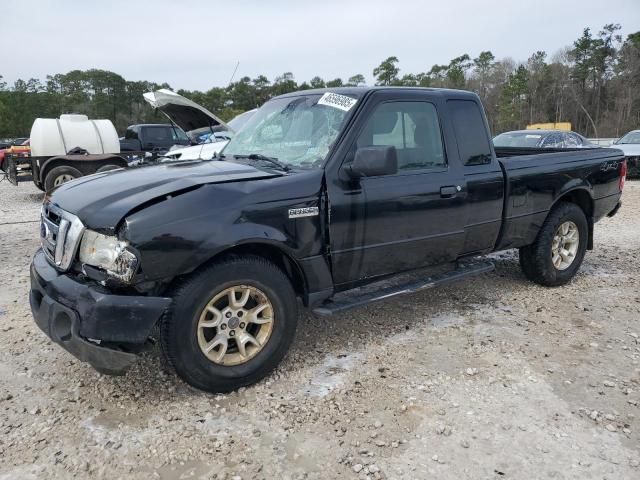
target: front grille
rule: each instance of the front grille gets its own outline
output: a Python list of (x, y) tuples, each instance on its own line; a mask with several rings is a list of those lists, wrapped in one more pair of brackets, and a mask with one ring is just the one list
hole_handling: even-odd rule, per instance
[(57, 268), (63, 271), (68, 270), (72, 263), (78, 248), (84, 230), (84, 226), (78, 217), (63, 210), (51, 202), (47, 202), (42, 206), (41, 217), (41, 232), (40, 232), (42, 248), (48, 260)]

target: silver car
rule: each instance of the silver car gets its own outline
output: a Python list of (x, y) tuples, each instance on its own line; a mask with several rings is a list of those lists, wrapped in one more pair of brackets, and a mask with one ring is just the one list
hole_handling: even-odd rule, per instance
[(493, 138), (494, 147), (531, 148), (550, 148), (554, 149), (571, 148), (599, 148), (599, 146), (592, 143), (587, 139), (581, 135), (571, 131), (547, 130), (521, 130), (502, 133)]

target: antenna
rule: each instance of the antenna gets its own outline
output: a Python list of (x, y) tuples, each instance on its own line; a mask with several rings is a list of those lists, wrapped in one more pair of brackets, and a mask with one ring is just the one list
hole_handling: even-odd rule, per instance
[(229, 85), (231, 84), (234, 77), (238, 69), (239, 65), (240, 62), (238, 61), (231, 77), (229, 81)]

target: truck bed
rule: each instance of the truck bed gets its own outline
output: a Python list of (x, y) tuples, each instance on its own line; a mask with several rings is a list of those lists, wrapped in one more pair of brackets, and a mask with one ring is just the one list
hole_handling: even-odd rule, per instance
[(620, 193), (618, 186), (619, 176), (619, 164), (623, 159), (623, 153), (617, 150), (606, 148), (559, 150), (520, 148), (495, 148), (505, 179), (505, 202), (503, 214), (503, 228), (496, 249), (514, 248), (527, 245), (533, 242), (549, 211), (557, 200), (567, 193), (577, 197), (578, 201), (583, 202), (591, 214), (590, 222), (595, 222), (609, 213), (618, 205)]

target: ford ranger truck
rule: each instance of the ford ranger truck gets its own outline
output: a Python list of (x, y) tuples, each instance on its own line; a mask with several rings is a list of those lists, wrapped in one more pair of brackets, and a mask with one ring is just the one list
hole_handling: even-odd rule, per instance
[(189, 384), (209, 392), (225, 392), (259, 381), (277, 366), (291, 345), (297, 325), (299, 304), (323, 316), (491, 271), (493, 267), (482, 255), (516, 247), (525, 277), (549, 288), (564, 285), (576, 275), (587, 251), (593, 248), (594, 223), (619, 209), (627, 169), (621, 151), (606, 148), (559, 151), (494, 148), (480, 100), (474, 93), (456, 90), (375, 87), (302, 91), (273, 98), (262, 106), (216, 158), (100, 173), (65, 183), (42, 205), (41, 246), (31, 264), (30, 304), (36, 323), (52, 340), (102, 373), (122, 374), (151, 342), (157, 340), (169, 365)]

